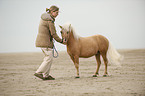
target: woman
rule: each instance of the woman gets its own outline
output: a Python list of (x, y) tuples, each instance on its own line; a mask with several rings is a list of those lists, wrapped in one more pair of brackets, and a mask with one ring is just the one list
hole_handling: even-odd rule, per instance
[(55, 20), (55, 19), (58, 15), (59, 11), (59, 8), (55, 6), (51, 6), (48, 10), (48, 8), (46, 8), (46, 13), (43, 13), (41, 16), (41, 18), (39, 26), (39, 30), (36, 40), (36, 47), (41, 47), (42, 51), (43, 52), (45, 56), (43, 61), (42, 63), (37, 70), (34, 75), (39, 78), (43, 80), (52, 80), (56, 79), (51, 76), (49, 74), (52, 62), (53, 57), (52, 54), (52, 49), (54, 45), (53, 42), (53, 37), (57, 42), (62, 43), (63, 43), (63, 40), (59, 38), (59, 37), (56, 32), (54, 24)]

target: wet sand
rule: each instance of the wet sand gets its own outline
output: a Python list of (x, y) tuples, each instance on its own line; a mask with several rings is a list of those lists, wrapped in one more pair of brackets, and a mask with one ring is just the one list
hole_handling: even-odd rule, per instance
[(73, 63), (70, 58), (67, 54), (66, 52), (59, 52), (59, 57), (55, 59), (54, 59), (51, 70), (51, 75), (55, 77), (56, 80), (46, 81), (41, 80), (37, 78), (33, 75), (41, 63), (43, 59), (43, 54), (41, 53), (1, 53), (0, 56), (0, 96), (145, 96), (145, 49), (141, 49), (139, 50), (119, 50), (119, 51), (123, 56), (124, 54), (124, 60), (122, 63), (122, 67), (120, 68), (114, 65), (109, 65), (108, 69), (109, 77), (103, 77), (104, 69), (104, 64), (102, 63), (99, 76), (97, 78), (93, 77), (92, 76), (96, 70), (96, 62), (95, 57), (93, 57), (86, 59), (81, 58), (80, 61), (80, 78), (76, 79), (75, 80), (76, 70)]

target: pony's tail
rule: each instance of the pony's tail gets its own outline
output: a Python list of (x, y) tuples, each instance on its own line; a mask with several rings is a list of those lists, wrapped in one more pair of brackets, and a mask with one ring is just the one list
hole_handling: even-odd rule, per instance
[(108, 62), (109, 64), (118, 65), (116, 66), (121, 67), (121, 63), (123, 59), (123, 56), (119, 54), (115, 48), (114, 48), (110, 42), (109, 43), (109, 47), (107, 53)]

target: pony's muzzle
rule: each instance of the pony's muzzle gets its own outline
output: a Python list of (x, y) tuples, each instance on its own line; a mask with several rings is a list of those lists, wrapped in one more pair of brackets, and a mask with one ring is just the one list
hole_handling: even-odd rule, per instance
[(65, 38), (63, 38), (63, 42), (67, 42), (67, 39)]

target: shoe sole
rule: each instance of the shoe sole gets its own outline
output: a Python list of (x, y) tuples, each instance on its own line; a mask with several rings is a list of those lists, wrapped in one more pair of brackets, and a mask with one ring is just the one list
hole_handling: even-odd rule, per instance
[(43, 80), (45, 80), (45, 77), (44, 79), (42, 74), (38, 74), (36, 73), (33, 75)]

